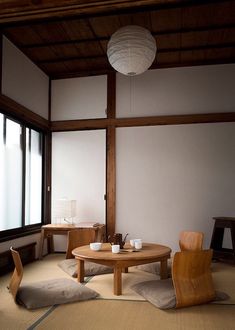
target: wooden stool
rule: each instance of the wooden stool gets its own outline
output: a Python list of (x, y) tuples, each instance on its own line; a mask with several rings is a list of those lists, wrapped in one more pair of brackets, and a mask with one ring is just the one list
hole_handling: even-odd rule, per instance
[[(233, 259), (233, 260), (235, 264), (235, 217), (214, 217), (215, 222), (211, 241), (210, 248), (213, 249), (213, 258), (215, 259), (222, 258), (229, 259)], [(222, 247), (224, 234), (224, 230), (225, 228), (229, 228), (231, 232), (232, 245), (232, 249), (224, 248)]]

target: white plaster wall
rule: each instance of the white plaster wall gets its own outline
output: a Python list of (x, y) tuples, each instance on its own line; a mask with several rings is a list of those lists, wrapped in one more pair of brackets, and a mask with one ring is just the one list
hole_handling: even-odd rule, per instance
[[(106, 130), (94, 130), (92, 131), (58, 132), (52, 134), (52, 206), (54, 200), (64, 198), (75, 200), (77, 201), (77, 212), (74, 222), (85, 221), (93, 221), (105, 223), (105, 204), (104, 195), (106, 191), (106, 153), (105, 149), (106, 137)], [(65, 251), (66, 247), (66, 237), (58, 236), (55, 239), (55, 249), (58, 251)], [(54, 223), (59, 220), (53, 218), (53, 207), (52, 210), (52, 217)]]
[(222, 65), (200, 66), (191, 67), (150, 70), (141, 75), (133, 77), (128, 77), (117, 73), (117, 96), (116, 109), (117, 117), (132, 117), (162, 115), (192, 114), (199, 113), (230, 112), (235, 112), (235, 64)]
[(47, 119), (48, 119), (48, 102), (49, 80), (48, 76), (43, 72), (5, 37), (3, 38), (2, 81), (2, 93), (30, 110)]
[[(221, 123), (219, 124), (203, 124), (168, 126), (117, 128), (117, 208), (116, 231), (129, 234), (129, 238), (142, 238), (146, 241), (169, 245), (174, 250), (178, 250), (178, 238), (180, 230), (197, 230), (205, 232), (205, 242), (204, 247), (209, 248), (214, 223), (213, 216), (235, 216), (235, 188), (234, 184), (235, 178), (235, 123)], [(229, 241), (224, 244), (231, 248), (231, 244)]]
[(106, 74), (101, 76), (75, 78), (56, 80), (52, 81), (52, 96), (51, 117), (53, 121), (62, 120), (90, 119), (97, 118), (106, 118), (107, 98), (107, 78)]

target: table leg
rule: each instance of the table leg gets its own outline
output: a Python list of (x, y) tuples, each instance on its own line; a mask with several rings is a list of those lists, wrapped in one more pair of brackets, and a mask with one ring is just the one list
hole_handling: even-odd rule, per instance
[(163, 279), (167, 279), (168, 277), (167, 261), (167, 259), (163, 259), (165, 260), (161, 260), (160, 274), (160, 278)]
[(114, 295), (121, 295), (122, 293), (122, 268), (118, 267), (114, 267)]
[(122, 269), (123, 274), (124, 273), (128, 273), (128, 267), (126, 267)]
[(78, 272), (77, 281), (81, 283), (84, 282), (84, 260), (77, 259), (78, 265)]
[(48, 234), (47, 237), (47, 243), (48, 253), (54, 253), (54, 245), (53, 234)]
[(41, 260), (43, 256), (44, 239), (44, 229), (41, 229), (41, 233), (39, 245), (39, 260)]

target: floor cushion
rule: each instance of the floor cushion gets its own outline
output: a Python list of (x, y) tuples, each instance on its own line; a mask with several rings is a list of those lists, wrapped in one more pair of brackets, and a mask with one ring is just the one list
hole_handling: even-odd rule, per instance
[(144, 298), (155, 306), (161, 309), (166, 309), (175, 308), (176, 304), (176, 300), (174, 287), (173, 284), (172, 279), (167, 279), (163, 280), (155, 280), (140, 282), (132, 286), (131, 289), (132, 289), (139, 294), (144, 297)]
[[(152, 262), (154, 263), (149, 263), (136, 266), (136, 269), (150, 273), (157, 274), (155, 275), (160, 275), (160, 266), (161, 266), (160, 262)], [(168, 276), (170, 277), (171, 275), (171, 260), (168, 260), (167, 267)]]
[[(84, 264), (85, 276), (90, 276), (103, 274), (112, 273), (113, 271), (114, 270), (110, 267), (87, 261), (86, 260)], [(77, 267), (78, 269), (77, 263), (78, 263), (76, 259), (72, 258), (74, 259), (65, 259), (58, 263), (58, 266), (64, 271), (71, 276), (76, 278), (77, 276)]]
[(17, 293), (16, 302), (24, 306), (28, 309), (35, 309), (53, 305), (69, 303), (71, 302), (87, 300), (96, 298), (99, 294), (95, 291), (79, 283), (78, 283), (71, 279), (61, 278), (58, 279), (48, 280), (30, 284), (20, 286), (20, 287)]
[[(154, 280), (150, 281), (140, 282), (130, 287), (136, 292), (142, 296), (148, 301), (160, 309), (170, 309), (176, 307), (176, 299), (175, 292), (172, 279), (171, 278), (163, 280)], [(214, 301), (220, 301), (229, 299), (229, 297), (226, 293), (215, 290), (215, 297)]]

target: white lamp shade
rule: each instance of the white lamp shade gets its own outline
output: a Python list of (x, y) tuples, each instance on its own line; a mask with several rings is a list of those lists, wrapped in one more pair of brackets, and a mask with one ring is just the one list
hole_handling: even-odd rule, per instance
[(114, 33), (111, 37), (108, 43), (107, 51), (108, 59), (112, 67), (117, 71), (125, 75), (136, 75), (140, 74), (144, 72), (150, 67), (153, 62), (155, 58), (157, 48), (155, 39), (148, 30), (142, 27), (134, 25), (130, 25), (121, 28)]
[(54, 204), (53, 213), (53, 217), (56, 218), (62, 218), (66, 219), (68, 218), (72, 218), (76, 216), (76, 200), (60, 199), (59, 200), (55, 200)]

